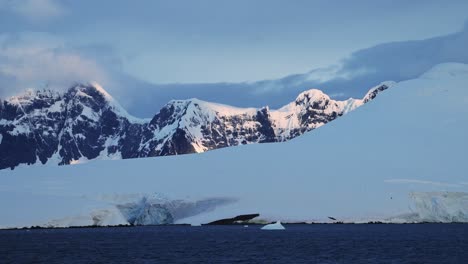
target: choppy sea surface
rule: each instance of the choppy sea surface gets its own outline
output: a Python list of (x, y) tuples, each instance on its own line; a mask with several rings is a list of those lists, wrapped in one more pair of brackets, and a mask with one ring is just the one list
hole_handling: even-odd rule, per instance
[(285, 225), (286, 230), (282, 231), (275, 230), (271, 231), (260, 230), (259, 225), (243, 226), (203, 226), (199, 227), (181, 226), (115, 227), (109, 228), (38, 229), (34, 230), (0, 230), (0, 263), (468, 263), (468, 224), (412, 224), (400, 225), (368, 224), (327, 224), (313, 225)]

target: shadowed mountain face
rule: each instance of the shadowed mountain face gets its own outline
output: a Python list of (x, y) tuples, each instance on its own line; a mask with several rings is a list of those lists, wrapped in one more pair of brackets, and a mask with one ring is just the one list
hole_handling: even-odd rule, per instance
[(150, 120), (139, 119), (130, 115), (98, 84), (75, 85), (63, 94), (46, 90), (40, 91), (31, 91), (0, 102), (0, 169), (13, 168), (21, 164), (49, 163), (62, 165), (73, 164), (94, 159), (123, 159), (197, 153), (219, 148), (247, 144), (285, 141), (321, 126), (375, 98), (377, 94), (394, 83), (387, 82), (373, 88), (363, 99), (349, 99), (345, 101), (335, 101), (319, 90), (314, 89), (301, 93), (294, 101), (276, 110), (271, 110), (267, 107), (259, 109), (251, 108), (239, 108), (207, 102), (196, 99), (170, 101)]

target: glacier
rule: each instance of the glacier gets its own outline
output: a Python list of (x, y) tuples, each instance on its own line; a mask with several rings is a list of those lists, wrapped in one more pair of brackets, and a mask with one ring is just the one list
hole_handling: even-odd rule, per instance
[[(468, 183), (468, 157), (466, 153), (468, 146), (468, 65), (455, 63), (440, 64), (418, 78), (398, 83), (375, 99), (344, 116), (303, 136), (281, 143), (245, 145), (239, 147), (219, 149), (195, 155), (172, 156), (115, 161), (104, 161), (60, 167), (52, 166), (20, 167), (12, 171), (0, 171), (0, 227), (43, 225), (57, 219), (66, 219), (85, 215), (88, 219), (103, 219), (101, 223), (127, 221), (116, 205), (133, 203), (141, 205), (141, 197), (147, 194), (158, 194), (168, 201), (183, 201), (187, 203), (219, 199), (226, 202), (213, 204), (206, 210), (194, 209), (190, 214), (183, 208), (178, 218), (173, 218), (173, 223), (205, 223), (248, 213), (259, 213), (262, 219), (283, 221), (327, 222), (330, 214), (342, 222), (387, 221), (400, 217), (398, 221), (455, 221), (466, 222)], [(128, 200), (115, 197), (133, 193), (140, 194)], [(145, 222), (148, 217), (143, 215), (140, 221)]]
[(414, 210), (419, 216), (421, 221), (434, 222), (468, 222), (468, 193), (462, 192), (415, 192), (410, 194), (410, 196), (413, 200), (415, 209)]

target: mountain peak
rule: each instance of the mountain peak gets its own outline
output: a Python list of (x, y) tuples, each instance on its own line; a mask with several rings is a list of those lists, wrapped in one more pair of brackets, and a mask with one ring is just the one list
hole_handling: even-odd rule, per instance
[(102, 95), (106, 100), (110, 102), (114, 102), (115, 100), (100, 84), (94, 81), (88, 83), (88, 86), (92, 87)]
[(55, 97), (59, 96), (59, 92), (53, 90), (47, 89), (43, 89), (37, 90), (30, 88), (29, 88), (22, 93), (15, 96), (10, 97), (7, 101), (12, 102), (10, 103), (15, 104), (19, 103), (22, 104), (26, 104), (34, 100), (35, 99), (39, 99), (47, 97)]
[(296, 99), (296, 102), (300, 102), (307, 101), (307, 102), (321, 100), (327, 99), (329, 100), (331, 98), (322, 91), (318, 89), (310, 89), (299, 94)]
[(385, 81), (374, 87), (369, 90), (363, 98), (363, 102), (366, 103), (373, 99), (377, 96), (377, 94), (383, 91), (396, 84), (395, 82), (391, 81)]
[(114, 98), (100, 85), (96, 82), (91, 82), (87, 83), (78, 83), (71, 87), (68, 91), (68, 92), (73, 94), (74, 95), (88, 97), (94, 97), (98, 96), (105, 100), (107, 102), (115, 102)]
[(71, 97), (80, 97), (80, 101), (84, 101), (91, 100), (96, 101), (102, 107), (107, 107), (112, 109), (118, 116), (123, 117), (127, 119), (133, 123), (144, 123), (148, 121), (148, 120), (137, 118), (129, 114), (101, 85), (96, 82), (90, 82), (85, 84), (79, 83), (70, 88), (67, 93)]

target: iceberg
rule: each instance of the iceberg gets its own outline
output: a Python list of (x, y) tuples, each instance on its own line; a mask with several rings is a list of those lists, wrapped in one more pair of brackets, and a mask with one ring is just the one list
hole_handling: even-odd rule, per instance
[(266, 225), (261, 228), (261, 230), (285, 230), (285, 227), (280, 223), (282, 222), (278, 221), (275, 223)]

